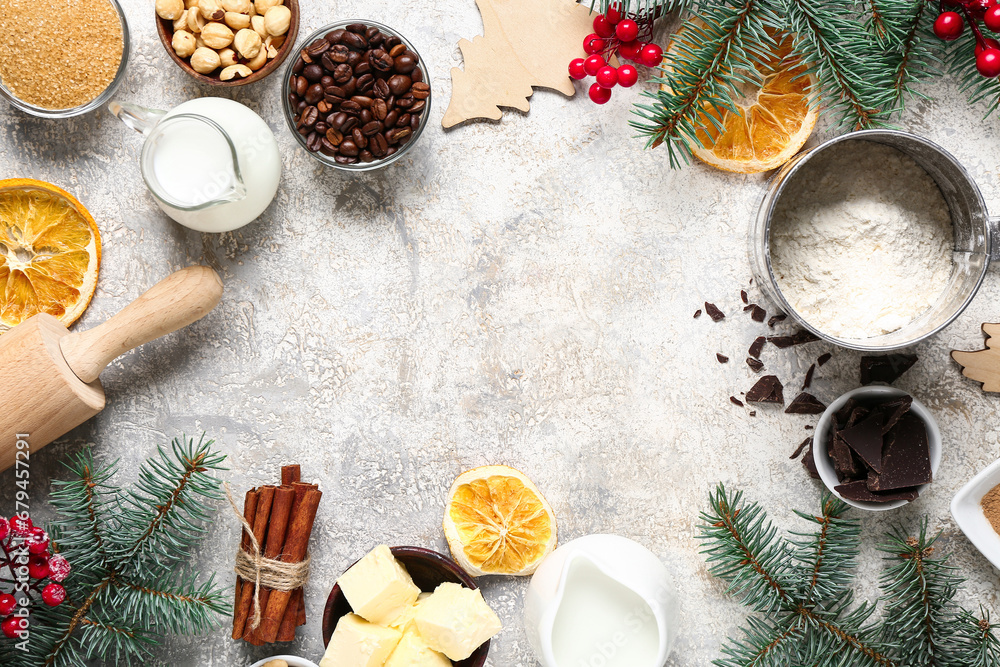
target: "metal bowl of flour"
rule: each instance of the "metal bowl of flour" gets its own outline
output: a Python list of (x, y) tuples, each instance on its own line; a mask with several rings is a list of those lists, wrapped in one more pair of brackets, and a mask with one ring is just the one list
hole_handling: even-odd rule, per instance
[[(936, 144), (913, 134), (890, 130), (867, 130), (849, 133), (833, 139), (795, 157), (781, 169), (769, 183), (761, 202), (750, 232), (752, 270), (758, 285), (783, 311), (793, 316), (803, 327), (819, 337), (843, 347), (872, 352), (880, 352), (907, 347), (922, 341), (942, 330), (960, 315), (976, 295), (991, 261), (1000, 255), (1000, 220), (990, 218), (981, 192), (973, 179), (955, 157)], [(772, 221), (778, 203), (806, 164), (832, 147), (847, 142), (871, 142), (891, 146), (913, 159), (935, 181), (948, 207), (954, 234), (951, 274), (943, 291), (930, 308), (902, 327), (889, 333), (866, 338), (840, 338), (817, 328), (794, 309), (782, 292), (772, 264), (770, 236)]]

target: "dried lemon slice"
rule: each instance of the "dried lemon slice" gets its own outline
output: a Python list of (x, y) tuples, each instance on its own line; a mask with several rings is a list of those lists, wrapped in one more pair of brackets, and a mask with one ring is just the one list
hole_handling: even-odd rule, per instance
[(523, 473), (506, 466), (486, 466), (467, 471), (456, 479), (450, 490), (445, 510), (444, 531), (454, 559), (471, 575), (530, 575), (555, 547), (557, 540), (557, 525), (553, 511), (536, 486)]

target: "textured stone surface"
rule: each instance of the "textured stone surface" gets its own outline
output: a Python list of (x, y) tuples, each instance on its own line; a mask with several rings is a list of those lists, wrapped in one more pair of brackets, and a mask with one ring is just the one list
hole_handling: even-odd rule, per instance
[[(264, 115), (283, 148), (284, 182), (277, 200), (259, 221), (235, 233), (202, 236), (161, 216), (142, 184), (137, 165), (141, 138), (103, 111), (71, 122), (40, 121), (0, 108), (0, 174), (48, 179), (74, 192), (95, 213), (104, 237), (104, 260), (97, 295), (78, 327), (95, 326), (172, 270), (201, 261), (219, 270), (227, 287), (222, 305), (203, 322), (117, 360), (103, 376), (110, 403), (104, 414), (33, 457), (31, 498), (39, 514), (64, 456), (92, 444), (100, 458), (124, 460), (123, 483), (133, 480), (136, 463), (176, 434), (208, 432), (230, 456), (228, 480), (238, 491), (275, 480), (280, 464), (297, 460), (326, 493), (312, 544), (316, 568), (308, 593), (309, 624), (291, 650), (318, 661), (322, 605), (336, 574), (378, 542), (446, 548), (440, 526), (445, 493), (455, 475), (475, 465), (506, 463), (526, 471), (546, 494), (558, 515), (562, 540), (602, 531), (635, 538), (662, 557), (676, 577), (684, 607), (680, 638), (670, 666), (706, 666), (745, 614), (707, 574), (694, 529), (708, 490), (720, 480), (764, 502), (784, 529), (796, 525), (791, 509), (815, 507), (820, 490), (788, 456), (816, 418), (758, 406), (756, 418), (728, 402), (755, 381), (742, 359), (751, 341), (767, 329), (742, 313), (739, 292), (749, 281), (747, 228), (765, 177), (728, 175), (698, 165), (671, 172), (663, 150), (645, 151), (626, 123), (636, 92), (618, 92), (606, 107), (542, 92), (532, 98), (532, 112), (443, 132), (439, 125), (450, 91), (449, 69), (460, 64), (457, 40), (480, 33), (481, 21), (471, 0), (434, 2), (304, 1), (303, 35), (336, 18), (368, 17), (402, 29), (429, 61), (435, 95), (430, 126), (407, 160), (381, 173), (347, 177), (321, 167), (296, 146), (279, 113), (279, 78), (228, 94)], [(974, 304), (944, 333), (916, 348), (920, 362), (898, 382), (935, 412), (945, 439), (940, 474), (926, 495), (909, 507), (884, 515), (863, 515), (866, 554), (860, 574), (869, 591), (882, 567), (872, 547), (892, 521), (911, 526), (925, 513), (969, 583), (959, 600), (999, 610), (994, 571), (958, 531), (947, 509), (954, 492), (998, 455), (997, 398), (960, 376), (947, 351), (981, 347), (980, 322), (999, 320), (1000, 283), (991, 274)], [(1000, 207), (996, 162), (1000, 139), (983, 106), (968, 106), (950, 83), (931, 89), (944, 103), (915, 102), (901, 125), (940, 143), (969, 167), (993, 207)], [(212, 92), (193, 83), (171, 63), (155, 37), (149, 2), (126, 1), (136, 50), (120, 98), (162, 108)], [(857, 354), (816, 343), (788, 350), (765, 349), (763, 361), (794, 395), (810, 363), (826, 350), (834, 359), (816, 373), (812, 392), (826, 403), (858, 384)], [(485, 595), (506, 624), (491, 653), (492, 666), (536, 665), (520, 622), (525, 580), (484, 579)], [(169, 665), (245, 666), (272, 652), (233, 643), (222, 628), (207, 638), (171, 640), (156, 655)], [(230, 582), (238, 525), (222, 513), (196, 564)], [(708, 299), (729, 314), (721, 323), (691, 317)], [(0, 475), (0, 508), (13, 508), (12, 473)]]

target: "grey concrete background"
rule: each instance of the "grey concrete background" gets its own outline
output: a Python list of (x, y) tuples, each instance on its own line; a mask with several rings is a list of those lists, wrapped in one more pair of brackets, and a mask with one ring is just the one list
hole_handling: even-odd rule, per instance
[[(303, 1), (302, 35), (338, 18), (370, 18), (397, 28), (414, 42), (428, 61), (435, 96), (430, 127), (406, 160), (380, 173), (348, 177), (318, 166), (295, 144), (280, 114), (279, 77), (227, 94), (261, 113), (275, 132), (283, 152), (284, 178), (277, 200), (259, 221), (234, 233), (207, 235), (183, 229), (158, 212), (139, 178), (140, 137), (103, 111), (69, 122), (40, 121), (0, 108), (0, 175), (43, 178), (71, 190), (90, 208), (102, 228), (104, 256), (98, 292), (78, 328), (96, 326), (170, 271), (199, 262), (218, 269), (227, 287), (222, 305), (202, 322), (117, 360), (102, 376), (110, 402), (103, 414), (32, 458), (32, 502), (40, 515), (64, 456), (91, 444), (101, 459), (122, 458), (121, 484), (132, 482), (137, 464), (172, 437), (206, 431), (229, 456), (228, 480), (237, 491), (275, 480), (281, 464), (296, 460), (325, 493), (312, 543), (315, 571), (307, 593), (309, 623), (291, 649), (256, 649), (230, 641), (225, 626), (206, 638), (169, 638), (156, 655), (166, 665), (244, 666), (271, 653), (293, 652), (318, 661), (323, 649), (319, 623), (326, 595), (339, 571), (379, 542), (447, 549), (440, 526), (446, 492), (455, 475), (473, 466), (505, 462), (534, 478), (557, 512), (562, 541), (601, 531), (635, 538), (658, 554), (675, 574), (685, 609), (672, 667), (707, 666), (746, 615), (707, 573), (696, 536), (697, 517), (713, 484), (722, 481), (763, 502), (782, 529), (796, 526), (791, 509), (816, 507), (820, 490), (788, 456), (816, 419), (758, 407), (756, 418), (727, 400), (752, 386), (753, 373), (739, 360), (763, 328), (740, 311), (739, 290), (749, 285), (747, 226), (765, 177), (729, 175), (698, 165), (672, 172), (663, 150), (645, 151), (626, 123), (638, 92), (617, 92), (607, 106), (538, 91), (529, 113), (507, 112), (502, 121), (442, 130), (439, 123), (451, 93), (449, 68), (462, 64), (457, 41), (481, 33), (481, 20), (472, 2)], [(872, 547), (892, 522), (912, 527), (925, 514), (968, 583), (958, 599), (999, 612), (995, 570), (960, 534), (947, 509), (954, 492), (1000, 453), (996, 430), (998, 399), (962, 377), (947, 352), (981, 347), (980, 322), (1000, 320), (1000, 280), (993, 274), (970, 309), (944, 333), (917, 347), (920, 363), (897, 383), (927, 404), (938, 417), (945, 440), (940, 474), (930, 490), (911, 506), (882, 516), (866, 515), (860, 592), (870, 592), (882, 567)], [(927, 89), (938, 101), (913, 103), (900, 125), (942, 144), (971, 169), (991, 206), (1000, 209), (997, 122), (944, 81)], [(194, 83), (172, 64), (155, 37), (151, 2), (124, 0), (136, 47), (120, 99), (161, 109), (213, 92)], [(835, 357), (817, 373), (812, 391), (826, 402), (858, 384), (858, 355), (816, 343), (793, 350), (766, 349), (763, 360), (794, 394), (812, 360), (827, 350)], [(506, 626), (490, 654), (494, 666), (536, 665), (520, 621), (526, 581), (487, 577), (482, 586)], [(222, 511), (194, 566), (215, 571), (229, 584), (238, 524)], [(691, 316), (708, 299), (730, 314), (721, 324)], [(0, 475), (0, 507), (13, 507), (12, 473)], [(720, 366), (716, 351), (733, 359)]]

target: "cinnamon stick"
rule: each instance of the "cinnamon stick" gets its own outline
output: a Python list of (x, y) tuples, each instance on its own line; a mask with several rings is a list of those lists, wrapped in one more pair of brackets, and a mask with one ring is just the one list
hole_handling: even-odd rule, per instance
[[(272, 486), (263, 486), (259, 491), (256, 513), (253, 525), (254, 536), (259, 544), (263, 544), (269, 520), (276, 487)], [(234, 623), (233, 638), (238, 639), (243, 636), (252, 612), (251, 608), (255, 589), (255, 582), (248, 582), (241, 589), (241, 598), (234, 611)]]
[[(280, 624), (276, 642), (295, 641), (295, 627), (306, 624), (304, 594), (301, 587), (293, 592), (291, 599)], [(296, 491), (296, 506), (300, 505), (307, 491), (319, 489), (316, 485), (295, 482), (293, 485)]]
[[(259, 495), (258, 490), (256, 488), (248, 490), (245, 497), (244, 510), (244, 518), (252, 527), (254, 523), (257, 510), (258, 499)], [(237, 577), (235, 589), (234, 608), (233, 639), (238, 639), (241, 635), (242, 629), (238, 635), (237, 625), (239, 625), (245, 624), (245, 617), (241, 624), (239, 618), (237, 611), (242, 597), (242, 589), (244, 585), (244, 581), (241, 577)], [(249, 534), (244, 527), (241, 531), (242, 539), (241, 537), (240, 549), (245, 550), (249, 549), (251, 544)]]
[(281, 482), (282, 486), (291, 485), (292, 483), (301, 481), (301, 468), (299, 464), (295, 464), (281, 467)]
[[(269, 559), (277, 559), (281, 552), (284, 545), (296, 491), (292, 486), (283, 486), (278, 488), (274, 495), (263, 556)], [(252, 629), (248, 623), (245, 629), (243, 639), (255, 645), (260, 638), (260, 627)], [(262, 610), (266, 609), (267, 603), (271, 590), (262, 586), (259, 595), (260, 606)]]
[[(287, 563), (301, 562), (306, 556), (316, 514), (322, 493), (318, 490), (310, 488), (305, 493), (299, 506), (294, 509), (291, 523), (289, 527), (281, 560)], [(260, 627), (260, 635), (265, 642), (271, 643), (275, 641), (292, 596), (292, 591), (271, 591)]]

